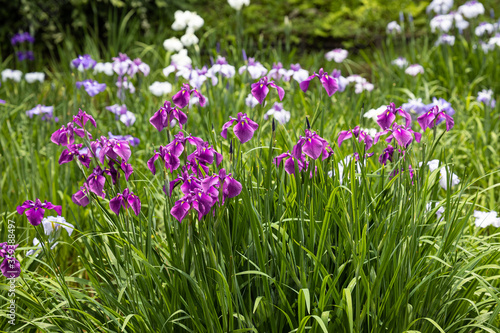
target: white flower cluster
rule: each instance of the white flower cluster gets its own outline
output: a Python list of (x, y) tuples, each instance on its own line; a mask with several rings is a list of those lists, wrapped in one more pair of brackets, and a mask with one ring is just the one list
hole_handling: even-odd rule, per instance
[[(440, 176), (439, 183), (442, 188), (446, 190), (448, 189), (448, 185), (454, 186), (459, 184), (460, 180), (456, 174), (452, 173), (450, 177), (448, 177), (449, 167), (441, 164), (439, 160), (435, 159), (428, 162), (427, 162), (430, 172), (432, 172), (440, 168)], [(420, 162), (419, 164), (420, 168), (422, 166), (422, 162)]]
[[(11, 80), (15, 81), (16, 82), (20, 82), (22, 78), (23, 74), (20, 70), (5, 69), (1, 73), (1, 75), (2, 81)], [(33, 72), (31, 73), (26, 73), (24, 76), (25, 80), (30, 84), (38, 81), (41, 83), (44, 82), (45, 78), (45, 73), (41, 72)]]
[(234, 9), (238, 11), (244, 6), (242, 5), (249, 6), (250, 4), (250, 0), (228, 0), (228, 4)]
[(325, 56), (326, 60), (330, 61), (334, 60), (337, 63), (341, 63), (346, 59), (348, 55), (348, 51), (344, 49), (336, 48), (338, 49), (334, 49), (326, 53)]

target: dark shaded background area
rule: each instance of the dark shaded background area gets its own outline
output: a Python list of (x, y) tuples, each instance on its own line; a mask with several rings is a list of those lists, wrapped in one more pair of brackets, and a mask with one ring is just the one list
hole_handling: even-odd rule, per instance
[[(36, 37), (36, 48), (48, 51), (55, 48), (67, 38), (77, 41), (89, 35), (99, 40), (103, 48), (108, 47), (108, 42), (124, 33), (129, 37), (132, 33), (137, 39), (146, 44), (160, 43), (166, 38), (173, 36), (181, 37), (182, 32), (174, 31), (170, 28), (176, 10), (194, 10), (205, 19), (205, 26), (196, 33), (200, 38), (205, 34), (235, 41), (237, 21), (242, 23), (245, 38), (260, 43), (278, 43), (287, 41), (290, 45), (316, 49), (343, 46), (348, 48), (359, 47), (375, 42), (384, 35), (387, 23), (394, 20), (400, 21), (400, 12), (404, 13), (405, 24), (409, 24), (409, 14), (415, 18), (413, 22), (418, 34), (427, 32), (425, 8), (431, 1), (387, 0), (251, 0), (250, 7), (244, 7), (240, 17), (228, 4), (226, 0), (94, 0), (3, 0), (0, 9), (0, 33), (2, 58), (11, 53), (10, 36), (19, 31), (30, 31)], [(486, 8), (499, 8), (500, 0), (482, 1)], [(466, 1), (455, 2), (456, 7)]]

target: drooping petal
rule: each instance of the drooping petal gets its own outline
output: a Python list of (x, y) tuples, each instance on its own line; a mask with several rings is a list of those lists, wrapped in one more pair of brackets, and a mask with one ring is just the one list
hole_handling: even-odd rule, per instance
[(123, 161), (120, 166), (122, 170), (123, 169), (127, 182), (130, 176), (133, 172), (133, 170), (132, 166), (124, 161)]
[(225, 179), (223, 192), (227, 198), (232, 198), (237, 196), (241, 193), (242, 187), (241, 183), (231, 177), (228, 177)]
[(237, 119), (231, 119), (231, 120), (225, 123), (222, 128), (221, 136), (226, 139), (227, 139), (227, 130), (231, 125), (232, 127), (233, 122)]
[(352, 136), (352, 130), (348, 130), (350, 131), (342, 131), (339, 133), (338, 142), (338, 146), (340, 147), (343, 142), (344, 141), (351, 138)]
[(164, 108), (162, 108), (156, 112), (155, 113), (150, 119), (149, 121), (158, 131), (162, 131), (166, 126), (165, 125), (167, 122), (167, 113)]
[(189, 104), (190, 96), (189, 90), (183, 88), (177, 93), (173, 96), (172, 100), (176, 106), (182, 109), (183, 108), (187, 105)]
[(323, 142), (313, 137), (314, 138), (307, 138), (304, 143), (303, 147), (303, 151), (304, 153), (305, 154), (313, 159), (317, 159), (321, 154), (323, 150), (324, 147)]
[(141, 208), (141, 204), (140, 200), (136, 195), (132, 194), (130, 194), (127, 199), (128, 202), (132, 208), (136, 216), (138, 216), (140, 212)]
[(36, 226), (40, 224), (43, 218), (45, 210), (42, 208), (35, 207), (26, 211), (25, 214), (28, 219), (29, 222), (34, 226)]
[(377, 116), (377, 123), (381, 128), (383, 130), (390, 128), (396, 117), (393, 113), (388, 110), (387, 111)]
[(321, 78), (320, 80), (323, 86), (327, 92), (328, 96), (332, 97), (331, 96), (338, 90), (338, 84), (336, 80), (332, 77), (327, 74), (324, 74)]
[(185, 201), (181, 199), (176, 202), (170, 211), (172, 216), (173, 216), (181, 223), (182, 221), (188, 213), (190, 208), (190, 204)]
[(26, 200), (22, 205), (16, 207), (18, 214), (22, 215), (26, 209), (30, 208), (34, 206), (34, 202), (30, 200)]
[(280, 101), (282, 101), (284, 97), (285, 93), (284, 89), (278, 86), (274, 83), (270, 83), (269, 85), (277, 90)]
[(243, 119), (234, 126), (233, 131), (235, 135), (240, 141), (242, 143), (244, 143), (248, 141), (252, 138), (255, 131), (253, 127), (245, 120), (247, 119)]
[(413, 139), (410, 132), (409, 131), (402, 128), (398, 128), (394, 130), (393, 131), (393, 135), (400, 146), (406, 147)]
[(252, 83), (252, 88), (251, 92), (254, 97), (258, 100), (260, 104), (264, 104), (263, 103), (266, 97), (269, 92), (269, 89), (265, 83), (254, 83), (253, 85)]
[(112, 211), (117, 215), (119, 215), (120, 209), (122, 205), (123, 201), (123, 199), (122, 195), (119, 194), (117, 197), (111, 199), (109, 203), (109, 206)]
[(310, 76), (309, 77), (301, 82), (300, 83), (299, 85), (302, 91), (306, 92), (308, 89), (310, 82), (316, 75), (316, 74)]
[(149, 168), (153, 175), (157, 174), (156, 173), (156, 170), (154, 162), (157, 160), (160, 155), (157, 153), (155, 153), (154, 156), (149, 159), (147, 163), (148, 168)]

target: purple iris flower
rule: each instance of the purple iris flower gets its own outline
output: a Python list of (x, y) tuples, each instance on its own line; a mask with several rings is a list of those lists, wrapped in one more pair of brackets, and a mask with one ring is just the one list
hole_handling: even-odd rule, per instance
[(402, 109), (408, 113), (413, 112), (420, 114), (424, 113), (427, 109), (425, 104), (423, 103), (421, 98), (417, 98), (419, 99), (409, 99), (407, 103), (404, 103), (401, 107)]
[(113, 160), (109, 160), (111, 161), (108, 161), (108, 167), (106, 167), (103, 171), (103, 173), (111, 177), (112, 183), (114, 185), (116, 185), (119, 179), (120, 175), (119, 170), (114, 167), (115, 163)]
[(332, 96), (338, 89), (338, 84), (336, 80), (331, 76), (327, 73), (323, 71), (322, 67), (317, 74), (316, 71), (314, 74), (310, 76), (305, 80), (300, 83), (300, 88), (305, 92), (307, 91), (311, 80), (317, 77), (319, 78), (323, 86), (327, 92), (328, 96)]
[(88, 80), (80, 81), (76, 82), (76, 87), (79, 89), (83, 86), (89, 96), (93, 97), (99, 93), (104, 91), (106, 88), (106, 84), (104, 83), (99, 83), (95, 80), (87, 79)]
[(90, 191), (103, 198), (105, 197), (105, 193), (103, 191), (106, 179), (103, 175), (104, 171), (99, 167), (101, 166), (96, 166), (98, 167), (95, 167), (92, 173), (87, 179), (86, 181), (86, 185)]
[(86, 54), (84, 55), (80, 55), (75, 59), (71, 61), (71, 64), (81, 72), (85, 71), (83, 70), (93, 69), (94, 67), (97, 63), (94, 59), (92, 59), (90, 55)]
[(135, 146), (139, 145), (140, 141), (140, 139), (136, 138), (131, 135), (114, 135), (110, 132), (108, 132), (108, 135), (109, 139), (115, 139), (119, 141), (128, 141), (131, 146)]
[(231, 173), (227, 174), (226, 175), (226, 171), (223, 167), (219, 172), (218, 178), (223, 185), (223, 199), (222, 204), (224, 203), (226, 199), (235, 197), (239, 195), (241, 193), (242, 187), (241, 183), (236, 180), (233, 178)]
[(43, 218), (46, 209), (52, 209), (56, 211), (60, 216), (62, 212), (62, 207), (60, 206), (54, 205), (46, 200), (42, 203), (38, 198), (34, 202), (30, 200), (25, 201), (21, 206), (17, 206), (17, 210), (18, 214), (22, 215), (24, 213), (28, 219), (28, 220), (34, 227), (40, 224)]
[(187, 118), (186, 114), (176, 107), (172, 107), (171, 103), (169, 101), (165, 101), (164, 106), (159, 109), (150, 119), (150, 123), (159, 131), (161, 131), (170, 125), (173, 119), (176, 119), (179, 123), (180, 129), (187, 122)]
[(311, 131), (307, 128), (305, 131), (305, 137), (300, 137), (296, 145), (301, 145), (301, 152), (313, 159), (317, 159), (324, 151), (327, 146), (328, 146), (328, 142), (324, 139), (319, 136), (316, 132)]
[(223, 138), (227, 139), (227, 129), (232, 126), (234, 122), (237, 122), (233, 129), (235, 136), (239, 139), (242, 144), (250, 140), (253, 136), (254, 132), (258, 129), (259, 125), (249, 118), (246, 113), (244, 114), (239, 112), (237, 118), (230, 117), (230, 120), (223, 125), (221, 135)]
[(130, 176), (133, 172), (133, 169), (131, 165), (124, 161), (123, 160), (120, 166), (123, 171), (125, 175), (127, 182)]
[(33, 51), (18, 51), (16, 54), (18, 58), (19, 61), (29, 60), (30, 61), (34, 61), (34, 55)]
[(410, 127), (411, 125), (411, 117), (407, 112), (400, 108), (396, 108), (394, 103), (390, 103), (387, 107), (386, 111), (379, 115), (378, 115), (377, 119), (377, 123), (381, 128), (383, 130), (389, 129), (393, 123), (396, 118), (396, 114), (398, 114), (402, 116), (406, 119), (406, 127)]
[(379, 162), (384, 165), (387, 163), (387, 159), (388, 160), (392, 162), (392, 158), (394, 151), (394, 147), (390, 145), (388, 145), (388, 147), (384, 149), (382, 153), (379, 157)]
[(30, 110), (26, 111), (26, 115), (30, 117), (31, 119), (35, 115), (42, 115), (43, 120), (52, 118), (53, 116), (54, 107), (52, 106), (46, 106), (38, 104), (37, 106)]
[(154, 154), (147, 162), (148, 167), (154, 176), (156, 173), (156, 168), (154, 163), (160, 156), (165, 163), (165, 167), (173, 172), (175, 170), (180, 166), (180, 161), (178, 157), (181, 155), (185, 148), (184, 146), (186, 141), (193, 145), (198, 146), (202, 146), (206, 143), (201, 139), (190, 135), (184, 138), (184, 134), (181, 132), (174, 136), (174, 140), (168, 144), (164, 147), (160, 145), (159, 151)]
[(385, 129), (384, 131), (380, 132), (375, 135), (374, 143), (378, 142), (380, 137), (390, 133), (390, 135), (386, 138), (386, 142), (390, 143), (394, 137), (395, 141), (396, 140), (399, 145), (405, 148), (411, 143), (413, 139), (412, 134), (416, 141), (420, 142), (422, 134), (418, 132), (413, 131), (410, 127), (404, 127), (395, 123), (392, 124), (392, 129)]
[(305, 154), (302, 153), (302, 147), (300, 144), (296, 144), (293, 148), (292, 153), (288, 151), (285, 153), (279, 155), (275, 158), (274, 163), (278, 167), (283, 160), (286, 159), (284, 163), (284, 167), (285, 171), (289, 174), (295, 174), (295, 162), (297, 162), (298, 170), (299, 172), (305, 169), (307, 169), (308, 163), (305, 159)]
[(124, 161), (128, 161), (131, 155), (131, 152), (129, 144), (127, 141), (122, 141), (114, 139), (108, 139), (102, 135), (99, 144), (100, 144), (99, 159), (102, 164), (106, 156), (112, 160), (117, 160), (118, 157), (122, 158)]
[(70, 144), (74, 144), (74, 133), (78, 136), (84, 138), (86, 133), (90, 139), (92, 139), (91, 135), (87, 132), (87, 134), (83, 129), (75, 128), (72, 122), (69, 122), (66, 128), (64, 125), (58, 130), (54, 132), (51, 136), (51, 141), (56, 144), (66, 146)]
[(127, 106), (124, 104), (120, 106), (119, 104), (113, 104), (115, 105), (104, 107), (111, 112), (116, 115), (116, 119), (117, 119), (122, 115), (128, 114), (127, 113)]
[(448, 131), (453, 128), (454, 124), (454, 119), (443, 110), (439, 111), (438, 106), (434, 106), (427, 112), (417, 118), (417, 120), (423, 131), (425, 132), (427, 128), (433, 128), (438, 122), (442, 117), (446, 122), (446, 130)]
[(96, 127), (96, 123), (93, 117), (80, 109), (77, 115), (73, 116), (73, 122), (81, 127), (84, 127), (88, 121), (95, 127)]
[(73, 161), (73, 160), (76, 156), (80, 162), (86, 167), (89, 168), (90, 163), (91, 159), (88, 153), (81, 154), (80, 151), (82, 144), (69, 144), (65, 150), (61, 153), (58, 163), (60, 165)]
[(264, 100), (268, 94), (269, 90), (268, 86), (270, 86), (276, 89), (277, 90), (280, 101), (282, 101), (284, 97), (285, 93), (284, 89), (278, 86), (273, 82), (275, 81), (268, 81), (268, 79), (266, 75), (265, 77), (261, 78), (257, 83), (253, 83), (251, 86), (252, 88), (251, 92), (254, 97), (258, 100), (260, 104), (263, 104)]
[(7, 242), (2, 242), (4, 243), (0, 243), (0, 257), (5, 258), (0, 266), (0, 270), (5, 277), (10, 278), (16, 278), (20, 275), (21, 271), (20, 265), (19, 261), (15, 258), (14, 253), (17, 248), (20, 244), (12, 245), (8, 244)]
[(206, 104), (206, 100), (204, 96), (196, 89), (190, 89), (190, 88), (189, 84), (183, 84), (183, 86), (180, 91), (173, 96), (172, 100), (176, 106), (182, 109), (183, 108), (187, 105), (189, 104), (190, 96), (194, 93), (196, 97), (197, 97), (199, 98), (199, 102), (202, 107)]
[(164, 162), (165, 168), (170, 170), (171, 174), (175, 170), (180, 166), (180, 162), (179, 158), (180, 154), (178, 156), (175, 150), (168, 150), (166, 147), (160, 146), (159, 153), (155, 151), (155, 154), (149, 159), (147, 163), (148, 167), (154, 176), (156, 173), (156, 168), (154, 163), (157, 159), (161, 157)]
[(223, 157), (222, 154), (218, 153), (213, 147), (214, 146), (209, 146), (208, 142), (204, 142), (203, 145), (197, 145), (196, 150), (191, 154), (187, 156), (188, 161), (196, 161), (200, 163), (207, 164), (212, 164), (214, 161), (214, 157), (215, 159), (217, 168), (222, 161)]
[(140, 212), (141, 208), (141, 204), (140, 200), (134, 193), (127, 188), (122, 193), (118, 193), (116, 197), (111, 199), (109, 203), (110, 209), (116, 214), (118, 215), (122, 206), (125, 210), (130, 206), (134, 212), (137, 217)]
[(80, 191), (79, 189), (72, 197), (72, 200), (76, 205), (83, 206), (83, 207), (89, 204), (89, 191), (86, 184), (83, 185), (85, 186), (80, 187)]
[(31, 36), (29, 32), (25, 32), (23, 33), (18, 33), (14, 35), (11, 39), (11, 44), (13, 45), (20, 44), (26, 42), (28, 42), (32, 44), (34, 43), (35, 39), (33, 36)]
[(347, 131), (343, 131), (339, 132), (338, 143), (339, 148), (343, 142), (344, 141), (353, 137), (358, 138), (359, 143), (360, 142), (364, 142), (365, 144), (365, 150), (369, 150), (372, 146), (373, 144), (373, 140), (369, 134), (364, 131), (361, 130), (359, 126), (355, 126), (357, 127)]

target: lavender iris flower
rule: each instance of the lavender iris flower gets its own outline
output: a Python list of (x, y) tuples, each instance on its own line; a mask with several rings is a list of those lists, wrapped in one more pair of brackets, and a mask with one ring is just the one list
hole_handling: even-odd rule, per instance
[(328, 75), (328, 73), (324, 72), (322, 67), (319, 71), (319, 74), (315, 73), (311, 76), (310, 76), (305, 80), (300, 83), (300, 88), (305, 92), (307, 91), (311, 80), (317, 76), (320, 80), (327, 93), (330, 97), (338, 90), (338, 86), (337, 82), (333, 77)]
[(335, 68), (332, 72), (331, 76), (334, 77), (337, 83), (338, 87), (338, 91), (341, 92), (345, 91), (346, 86), (349, 84), (348, 80), (344, 77), (341, 75), (341, 71), (336, 69)]
[(436, 99), (438, 98), (434, 97), (433, 96), (432, 103), (426, 105), (426, 112), (435, 106), (436, 106), (441, 110), (446, 112), (447, 115), (451, 116), (455, 114), (455, 110), (454, 110), (449, 102), (442, 98)]
[(88, 94), (89, 96), (93, 97), (99, 93), (104, 91), (106, 88), (106, 84), (104, 83), (99, 83), (95, 80), (87, 79), (88, 80), (80, 81), (76, 82), (76, 87), (79, 89), (83, 86)]
[(411, 112), (419, 114), (425, 113), (427, 109), (426, 105), (423, 103), (421, 98), (417, 98), (419, 99), (409, 99), (407, 103), (405, 103), (400, 107), (409, 114)]
[(114, 135), (110, 132), (108, 132), (108, 135), (109, 139), (115, 139), (121, 141), (128, 141), (131, 146), (135, 146), (139, 145), (140, 141), (141, 140), (137, 138), (132, 136), (133, 135)]
[(241, 67), (240, 67), (238, 71), (240, 75), (244, 73), (242, 72), (248, 71), (248, 72), (253, 80), (258, 79), (266, 75), (268, 71), (260, 62), (256, 62), (254, 58), (248, 58), (248, 64)]
[(275, 102), (275, 103), (271, 109), (264, 114), (264, 120), (268, 120), (269, 116), (273, 116), (278, 122), (282, 124), (286, 124), (290, 119), (291, 115), (289, 111), (283, 109), (283, 104), (281, 103)]
[(26, 111), (26, 115), (30, 117), (31, 119), (35, 115), (42, 115), (42, 120), (48, 119), (52, 119), (53, 117), (53, 113), (54, 107), (52, 106), (46, 106), (38, 104), (35, 108), (34, 108), (28, 111)]
[(482, 91), (478, 92), (477, 101), (480, 102), (481, 102), (493, 109), (496, 105), (496, 101), (493, 97), (493, 90), (491, 89), (488, 90), (484, 89)]
[(111, 112), (116, 115), (116, 119), (119, 119), (120, 116), (126, 114), (128, 110), (127, 111), (127, 107), (125, 104), (121, 105), (117, 104), (115, 104), (110, 106), (104, 107)]
[(14, 35), (11, 39), (11, 44), (13, 45), (20, 44), (26, 42), (28, 42), (32, 44), (34, 43), (35, 39), (33, 36), (31, 36), (29, 32), (24, 32), (22, 33), (18, 33)]
[(34, 53), (31, 51), (18, 51), (16, 54), (18, 58), (19, 61), (23, 61), (26, 60), (30, 61), (34, 61)]
[(228, 128), (232, 126), (235, 121), (236, 123), (233, 129), (235, 136), (239, 139), (242, 144), (250, 140), (253, 136), (254, 132), (258, 129), (259, 125), (249, 118), (246, 113), (244, 114), (239, 111), (237, 118), (230, 117), (230, 120), (223, 125), (221, 135), (223, 138), (227, 139), (227, 132)]
[(28, 220), (34, 227), (40, 224), (43, 218), (46, 209), (50, 210), (51, 209), (55, 210), (60, 216), (62, 212), (62, 207), (60, 206), (54, 205), (46, 200), (42, 203), (38, 198), (34, 202), (30, 200), (25, 201), (21, 206), (17, 206), (17, 210), (18, 214), (22, 215), (24, 213), (28, 219)]
[(93, 69), (94, 67), (97, 63), (94, 59), (92, 59), (90, 55), (86, 54), (84, 55), (80, 55), (76, 58), (71, 61), (71, 65), (76, 68), (77, 68), (78, 71), (82, 72), (86, 70)]

